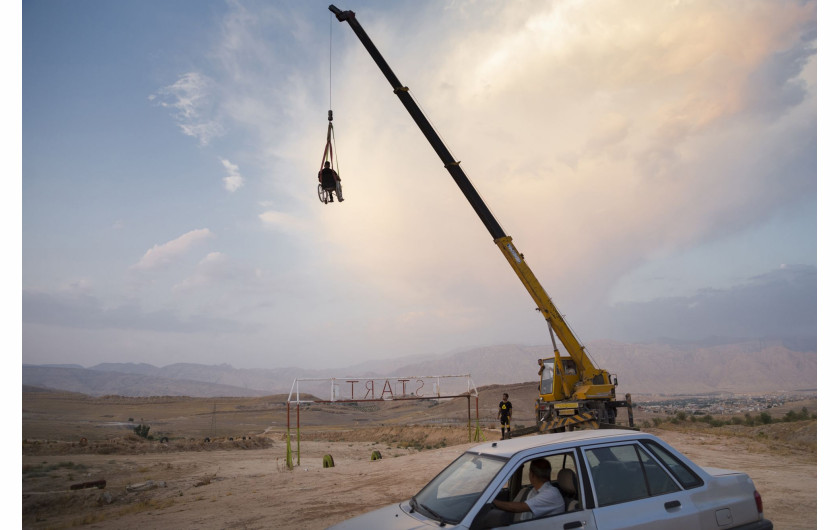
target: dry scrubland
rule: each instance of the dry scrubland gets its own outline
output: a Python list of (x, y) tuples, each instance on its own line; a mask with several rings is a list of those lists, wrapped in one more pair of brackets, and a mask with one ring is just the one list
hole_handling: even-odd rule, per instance
[[(89, 397), (73, 394), (23, 393), (22, 522), (24, 528), (228, 528), (322, 528), (361, 513), (408, 498), (468, 446), (476, 428), (468, 429), (466, 399), (447, 402), (407, 402), (360, 406), (313, 405), (301, 408), (300, 468), (285, 469), (287, 412), (284, 397), (222, 399)], [(653, 431), (701, 465), (744, 470), (752, 476), (764, 500), (765, 514), (779, 528), (817, 528), (816, 420), (748, 426), (711, 427), (702, 423), (663, 423)], [(500, 435), (492, 422), (499, 393), (508, 391), (519, 413), (514, 424), (533, 424), (528, 404), (533, 402), (534, 383), (481, 389), (481, 426), (484, 437), (495, 440)], [(816, 412), (815, 400), (771, 411), (776, 418), (804, 406)], [(132, 426), (148, 424), (154, 440), (143, 440), (132, 432)], [(70, 490), (71, 485), (105, 479), (105, 487)], [(423, 421), (437, 421), (442, 418), (462, 421), (451, 425), (414, 425)], [(323, 469), (323, 456), (332, 455), (336, 467)], [(637, 424), (654, 418), (638, 412)], [(374, 450), (383, 456), (381, 460), (370, 460)], [(292, 409), (292, 426), (298, 410)]]

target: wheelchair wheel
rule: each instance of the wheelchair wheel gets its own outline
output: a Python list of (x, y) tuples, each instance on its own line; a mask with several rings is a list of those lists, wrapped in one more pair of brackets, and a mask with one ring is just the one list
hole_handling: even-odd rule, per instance
[(318, 187), (318, 195), (319, 199), (322, 203), (327, 204), (329, 199), (328, 192), (323, 188), (321, 184), (319, 184)]

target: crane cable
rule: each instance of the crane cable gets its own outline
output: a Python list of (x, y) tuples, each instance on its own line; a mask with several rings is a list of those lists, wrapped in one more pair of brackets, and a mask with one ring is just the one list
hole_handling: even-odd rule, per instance
[[(329, 45), (329, 99), (328, 122), (327, 139), (319, 170), (324, 167), (325, 161), (330, 160), (332, 167), (336, 174), (339, 174), (337, 151), (337, 145), (332, 120), (333, 120), (332, 101), (332, 16), (330, 16)], [(329, 153), (329, 159), (327, 156)]]

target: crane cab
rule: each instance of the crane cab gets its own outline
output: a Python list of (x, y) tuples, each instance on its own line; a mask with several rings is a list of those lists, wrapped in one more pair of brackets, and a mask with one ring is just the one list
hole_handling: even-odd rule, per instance
[(554, 357), (543, 359), (543, 368), (540, 375), (540, 397), (545, 401), (555, 401), (571, 399), (576, 385), (581, 381), (581, 378), (574, 360), (568, 356), (561, 357), (557, 352)]

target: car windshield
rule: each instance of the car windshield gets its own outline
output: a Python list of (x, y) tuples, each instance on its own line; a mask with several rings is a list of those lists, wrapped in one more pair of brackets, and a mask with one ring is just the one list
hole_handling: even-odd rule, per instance
[(421, 490), (412, 500), (411, 504), (413, 508), (441, 522), (452, 523), (460, 522), (505, 463), (505, 459), (467, 452), (463, 454), (446, 468)]

